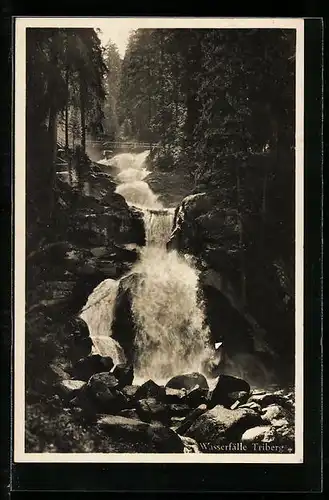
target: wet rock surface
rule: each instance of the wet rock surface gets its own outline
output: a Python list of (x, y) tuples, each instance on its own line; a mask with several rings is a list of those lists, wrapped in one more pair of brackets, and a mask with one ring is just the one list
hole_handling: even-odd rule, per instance
[(97, 425), (112, 437), (121, 438), (128, 446), (138, 447), (142, 452), (173, 453), (182, 453), (184, 449), (183, 443), (179, 436), (174, 431), (160, 423), (156, 423), (150, 424), (133, 419), (124, 417), (111, 415), (102, 417), (97, 421)]
[(148, 422), (154, 421), (161, 422), (166, 425), (170, 424), (169, 408), (165, 405), (154, 398), (148, 398), (146, 399), (141, 399), (136, 402), (136, 410), (141, 420)]
[(180, 390), (184, 389), (188, 391), (192, 389), (196, 386), (198, 386), (202, 389), (208, 390), (209, 388), (208, 383), (205, 377), (201, 374), (196, 372), (188, 374), (178, 375), (170, 379), (166, 384), (166, 388), (176, 389)]
[(134, 396), (135, 400), (137, 400), (149, 398), (153, 398), (158, 401), (162, 401), (164, 399), (165, 395), (165, 389), (164, 387), (159, 385), (152, 380), (148, 380), (138, 388)]
[(71, 399), (86, 385), (86, 382), (78, 380), (67, 380), (67, 379), (60, 382), (59, 382), (57, 387), (58, 387), (59, 394), (61, 394), (64, 398)]
[(133, 383), (134, 376), (134, 372), (133, 365), (119, 364), (117, 364), (114, 368), (112, 373), (116, 377), (117, 381), (118, 379), (119, 387), (124, 387)]
[(88, 381), (94, 374), (99, 373), (106, 371), (110, 371), (114, 365), (112, 358), (108, 356), (101, 356), (97, 354), (93, 354), (85, 358), (80, 359), (73, 367), (72, 371), (74, 376), (79, 379), (86, 381)]
[(102, 412), (116, 413), (121, 410), (127, 407), (127, 401), (125, 397), (119, 389), (118, 382), (112, 374), (106, 373), (99, 373), (94, 375), (90, 378), (86, 387), (86, 393), (95, 404), (96, 410)]
[(236, 377), (225, 375), (219, 375), (217, 383), (215, 389), (212, 391), (209, 404), (211, 408), (217, 405), (222, 405), (229, 408), (237, 401), (241, 403), (247, 402), (250, 391), (250, 385), (244, 380)]
[(133, 362), (133, 345), (137, 332), (137, 326), (136, 326), (132, 310), (132, 295), (139, 281), (142, 277), (141, 275), (134, 273), (128, 276), (123, 278), (120, 282), (115, 302), (112, 326), (112, 337), (123, 347), (126, 357), (129, 362)]
[(261, 416), (252, 410), (242, 409), (231, 410), (217, 404), (217, 406), (201, 415), (191, 426), (187, 431), (187, 435), (193, 438), (197, 441), (204, 442), (210, 442), (214, 444), (221, 443), (223, 438), (234, 441), (238, 441), (247, 429), (254, 427), (263, 423)]
[[(228, 207), (227, 203), (208, 187), (204, 186), (204, 193), (200, 184), (200, 192), (185, 197), (177, 207), (174, 226), (168, 246), (177, 250), (182, 254), (188, 253), (193, 255), (200, 271), (200, 292), (203, 296), (212, 335), (214, 341), (223, 340), (226, 352), (230, 356), (238, 353), (248, 353), (255, 356), (254, 370), (249, 367), (241, 366), (242, 377), (253, 381), (254, 385), (267, 386), (272, 383), (286, 384), (291, 378), (291, 370), (293, 355), (293, 309), (285, 305), (282, 300), (285, 293), (287, 302), (289, 293), (284, 282), (277, 279), (277, 261), (269, 255), (263, 259), (253, 252), (251, 242), (246, 243), (250, 248), (250, 256), (246, 250), (246, 260), (244, 264), (244, 278), (248, 284), (248, 300), (246, 305), (241, 292), (240, 237), (246, 236), (249, 231), (255, 233), (257, 220), (245, 213), (241, 222), (237, 211)], [(221, 372), (225, 367), (225, 360), (222, 361)], [(277, 328), (286, 333), (278, 335)], [(286, 274), (283, 268), (280, 275)], [(229, 366), (226, 373), (230, 374)]]

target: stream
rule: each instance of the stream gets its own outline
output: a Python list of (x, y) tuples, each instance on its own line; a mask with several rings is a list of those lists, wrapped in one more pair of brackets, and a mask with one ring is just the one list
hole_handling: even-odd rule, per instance
[[(146, 238), (146, 246), (138, 248), (139, 258), (127, 276), (136, 273), (142, 277), (133, 291), (132, 302), (132, 311), (137, 330), (134, 348), (134, 364), (135, 380), (143, 380), (152, 379), (158, 383), (180, 373), (193, 372), (203, 372), (204, 363), (210, 358), (213, 352), (209, 339), (209, 329), (206, 323), (202, 302), (198, 296), (198, 273), (188, 256), (181, 256), (175, 250), (167, 251), (166, 246), (172, 230), (175, 208), (165, 208), (147, 182), (148, 171), (145, 162), (149, 151), (137, 154), (125, 153), (119, 154), (110, 160), (102, 160), (100, 164), (115, 166), (116, 192), (122, 195), (128, 204), (142, 211)], [(125, 357), (120, 345), (111, 338), (114, 308), (120, 280), (106, 279), (96, 287), (89, 297), (81, 316), (87, 323), (96, 351), (103, 356), (111, 356), (116, 364), (124, 361)]]

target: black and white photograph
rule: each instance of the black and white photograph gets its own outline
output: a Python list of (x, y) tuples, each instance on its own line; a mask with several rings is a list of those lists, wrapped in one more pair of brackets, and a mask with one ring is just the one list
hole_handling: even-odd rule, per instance
[(303, 19), (238, 19), (20, 17), (15, 22), (15, 344), (14, 459), (18, 462), (139, 462), (303, 463), (303, 204)]

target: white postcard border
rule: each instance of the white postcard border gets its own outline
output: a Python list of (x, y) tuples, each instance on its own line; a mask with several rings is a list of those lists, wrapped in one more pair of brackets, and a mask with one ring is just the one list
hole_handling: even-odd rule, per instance
[[(300, 18), (161, 18), (101, 17), (16, 17), (15, 22), (15, 103), (14, 156), (15, 163), (14, 176), (14, 347), (14, 422), (13, 461), (19, 463), (35, 462), (61, 463), (196, 463), (303, 463), (303, 446), (304, 430), (303, 413), (304, 387), (303, 383), (304, 371), (303, 363), (304, 305), (304, 124), (304, 20)], [(296, 30), (296, 144), (295, 193), (295, 365), (295, 394), (296, 420), (295, 452), (291, 454), (260, 453), (256, 454), (173, 454), (115, 453), (111, 454), (97, 453), (26, 453), (24, 449), (25, 437), (25, 264), (26, 257), (25, 250), (25, 185), (25, 140), (26, 136), (25, 123), (25, 100), (26, 50), (25, 33), (26, 27), (97, 27), (101, 28), (112, 19), (117, 28), (121, 25), (132, 29), (145, 28), (283, 28)]]

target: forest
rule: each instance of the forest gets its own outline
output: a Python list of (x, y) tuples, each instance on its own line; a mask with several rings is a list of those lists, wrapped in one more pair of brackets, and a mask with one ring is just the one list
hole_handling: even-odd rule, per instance
[[(239, 254), (239, 264), (242, 268), (241, 290), (245, 302), (259, 291), (262, 297), (264, 283), (271, 301), (283, 301), (283, 308), (292, 307), (294, 279), (294, 76), (295, 34), (293, 30), (254, 29), (238, 30), (157, 29), (153, 30), (139, 29), (131, 34), (124, 59), (120, 60), (118, 50), (112, 41), (103, 50), (96, 32), (92, 29), (28, 30), (27, 93), (27, 141), (28, 168), (37, 169), (29, 177), (28, 195), (32, 197), (31, 206), (37, 217), (51, 213), (54, 196), (54, 166), (59, 122), (66, 150), (74, 149), (75, 143), (80, 145), (83, 155), (86, 149), (86, 135), (150, 142), (153, 168), (167, 172), (181, 172), (189, 177), (195, 192), (214, 193), (223, 209), (231, 211), (232, 228), (228, 228), (226, 245), (230, 254)], [(41, 167), (33, 158), (37, 147), (51, 160), (43, 162), (50, 168)], [(273, 280), (282, 282), (277, 290), (272, 290)], [(257, 277), (265, 281), (257, 286)], [(42, 211), (36, 201), (39, 195)], [(257, 304), (259, 296), (252, 299)]]
[[(148, 144), (150, 152), (147, 159), (150, 187), (162, 196), (162, 201), (175, 210), (174, 228), (166, 247), (194, 255), (200, 274), (210, 270), (230, 285), (233, 306), (252, 338), (263, 363), (280, 372), (285, 383), (291, 383), (294, 375), (294, 329), (295, 121), (295, 29), (137, 29), (130, 34), (125, 55), (121, 58), (117, 46), (110, 40), (103, 48), (97, 29), (27, 29), (26, 131), (27, 199), (27, 253), (33, 260), (40, 249), (74, 236), (74, 245), (82, 241), (84, 232), (74, 233), (83, 206), (100, 215), (102, 208), (92, 205), (91, 196), (84, 196), (83, 187), (88, 176), (103, 178), (90, 143), (95, 142)], [(109, 192), (98, 200), (115, 221), (107, 232), (106, 244), (120, 258), (129, 254), (123, 247), (124, 231), (137, 234), (140, 222), (138, 212), (121, 201), (112, 180), (103, 185)], [(212, 324), (213, 332), (226, 328), (227, 346), (234, 351), (240, 334), (227, 332), (240, 329), (239, 323), (227, 316), (223, 322), (216, 317)], [(71, 193), (57, 175), (59, 157), (66, 161), (71, 186), (73, 170), (77, 173), (78, 183)], [(81, 275), (75, 287), (87, 286), (84, 299), (100, 281), (113, 275), (96, 272), (95, 280)], [(208, 315), (213, 318), (216, 299), (207, 282), (204, 286)], [(37, 285), (34, 263), (29, 271), (31, 289)], [(40, 299), (31, 292), (30, 311)], [(70, 211), (70, 223), (66, 214), (65, 209)], [(136, 243), (125, 238), (124, 243)], [(194, 198), (183, 203), (191, 194)]]

